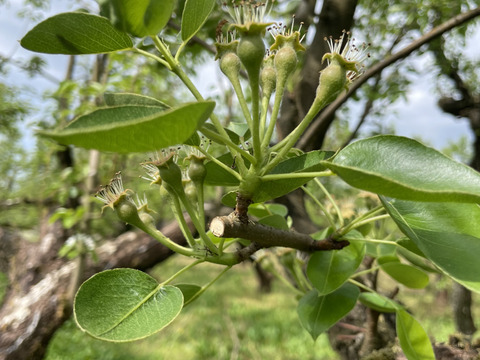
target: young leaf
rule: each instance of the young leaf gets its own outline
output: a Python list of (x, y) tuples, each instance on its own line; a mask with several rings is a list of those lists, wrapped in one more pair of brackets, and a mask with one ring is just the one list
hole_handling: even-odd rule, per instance
[(188, 42), (200, 29), (206, 21), (213, 9), (215, 4), (215, 0), (186, 0), (185, 5), (182, 16), (181, 33), (182, 39), (184, 43)]
[(182, 143), (191, 137), (200, 125), (207, 120), (213, 110), (215, 103), (210, 101), (186, 104), (166, 111), (159, 107), (145, 106), (134, 106), (130, 105), (106, 108), (97, 110), (89, 114), (79, 117), (62, 130), (50, 132), (46, 131), (39, 132), (40, 135), (47, 137), (64, 145), (73, 145), (81, 147), (121, 153), (138, 152), (147, 152)]
[(396, 329), (401, 348), (408, 360), (435, 360), (434, 353), (429, 339), (425, 331), (422, 327), (409, 313), (402, 309), (397, 311), (396, 318)]
[(366, 306), (372, 309), (381, 312), (388, 313), (392, 313), (402, 308), (401, 306), (394, 301), (381, 295), (377, 293), (364, 292), (359, 295), (359, 301)]
[(114, 28), (110, 22), (106, 18), (82, 12), (69, 12), (59, 14), (49, 18), (38, 24), (23, 37), (20, 43), (22, 47), (31, 51), (52, 54), (69, 54), (73, 55), (84, 54), (92, 54), (105, 53), (129, 49), (133, 46), (132, 40), (127, 34)]
[(104, 93), (104, 100), (106, 105), (111, 107), (112, 106), (135, 105), (154, 106), (166, 109), (171, 107), (160, 100), (154, 98), (142, 95), (130, 93)]
[(307, 267), (307, 276), (314, 286), (318, 291), (319, 295), (325, 295), (330, 293), (338, 288), (347, 281), (349, 277), (353, 274), (360, 264), (365, 254), (365, 244), (359, 241), (352, 241), (348, 247), (338, 251), (325, 251), (315, 252), (310, 258)]
[(107, 341), (118, 342), (132, 341), (147, 337), (161, 330), (177, 317), (183, 307), (183, 296), (181, 291), (173, 286), (160, 286), (157, 281), (145, 273), (134, 269), (115, 269), (101, 272), (93, 276), (81, 285), (76, 295), (74, 305), (74, 313), (76, 322), (81, 329), (96, 338)]
[(395, 198), (407, 200), (440, 202), (444, 201), (480, 203), (480, 174), (471, 168), (455, 161), (435, 150), (425, 146), (414, 140), (397, 136), (383, 135), (385, 136), (377, 136), (352, 143), (340, 151), (330, 160), (321, 163), (334, 172), (350, 185), (358, 188)]
[(427, 274), (421, 270), (415, 267), (405, 264), (398, 262), (388, 262), (381, 265), (380, 266), (382, 270), (386, 273), (392, 278), (398, 282), (410, 288), (421, 289), (427, 286), (429, 282), (429, 278)]
[(386, 209), (402, 232), (410, 238), (418, 247), (424, 255), (444, 272), (455, 280), (473, 291), (480, 292), (480, 263), (477, 258), (480, 253), (480, 207), (476, 204), (448, 203), (426, 203), (380, 198)]
[(298, 316), (302, 325), (310, 334), (315, 341), (321, 333), (326, 331), (337, 322), (352, 310), (360, 293), (359, 289), (351, 284), (347, 283), (334, 292), (324, 296), (319, 296), (317, 290), (313, 289), (300, 299), (297, 309)]
[(144, 37), (148, 35), (155, 35), (165, 27), (172, 14), (175, 4), (175, 0), (103, 0), (100, 5), (101, 7), (101, 14), (109, 18), (115, 27), (136, 37)]

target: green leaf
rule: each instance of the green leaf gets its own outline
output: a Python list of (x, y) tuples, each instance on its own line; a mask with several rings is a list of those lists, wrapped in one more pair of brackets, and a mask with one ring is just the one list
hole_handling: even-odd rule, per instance
[(215, 4), (215, 0), (186, 0), (185, 5), (182, 16), (181, 29), (181, 33), (182, 39), (184, 43), (188, 42), (200, 29), (206, 21), (213, 9)]
[(427, 274), (421, 270), (415, 267), (405, 264), (398, 262), (388, 262), (380, 265), (381, 269), (386, 273), (392, 278), (398, 282), (410, 288), (421, 289), (427, 286), (429, 282), (429, 278)]
[(403, 351), (408, 360), (435, 360), (434, 352), (427, 334), (421, 325), (409, 314), (404, 310), (398, 310), (396, 317), (396, 329), (400, 344)]
[(249, 215), (254, 216), (258, 218), (262, 218), (270, 215), (275, 214), (285, 217), (288, 215), (288, 209), (285, 205), (273, 203), (269, 204), (254, 204), (250, 205), (248, 211)]
[[(318, 291), (320, 295), (325, 295), (330, 293), (337, 289), (344, 284), (359, 266), (365, 254), (365, 244), (359, 241), (352, 241), (349, 246), (337, 251), (325, 251), (315, 252), (310, 258), (307, 267), (307, 275), (312, 284)], [(350, 232), (349, 236), (353, 235)]]
[(109, 18), (116, 28), (131, 34), (137, 37), (144, 37), (148, 35), (155, 35), (161, 31), (166, 25), (172, 14), (175, 4), (175, 0), (103, 0), (100, 5), (101, 7), (101, 14)]
[[(239, 180), (233, 175), (223, 168), (212, 161), (208, 161), (205, 163), (206, 171), (206, 176), (204, 181), (206, 185), (215, 186), (239, 186)], [(234, 159), (230, 153), (225, 153), (216, 159), (231, 168), (234, 167)]]
[(83, 54), (92, 54), (105, 53), (129, 49), (133, 46), (132, 40), (127, 34), (116, 29), (112, 25), (106, 18), (80, 12), (67, 12), (50, 17), (37, 25), (25, 35), (21, 41), (21, 46), (28, 50), (36, 52), (52, 54), (68, 54), (72, 55)]
[(173, 286), (160, 286), (157, 281), (145, 273), (134, 269), (115, 269), (101, 272), (93, 276), (81, 285), (75, 297), (74, 310), (75, 319), (79, 327), (84, 331), (96, 338), (108, 341), (119, 342), (138, 340), (154, 334), (166, 326), (177, 317), (183, 307), (183, 296), (181, 291)]
[(192, 300), (192, 299), (202, 288), (201, 286), (194, 284), (175, 284), (175, 287), (179, 289), (182, 292), (184, 300), (184, 307), (189, 304)]
[(415, 243), (424, 255), (440, 269), (455, 280), (473, 291), (480, 292), (480, 263), (477, 258), (480, 253), (480, 207), (476, 204), (448, 203), (427, 203), (388, 199), (380, 197), (383, 204), (401, 231)]
[[(332, 156), (334, 152), (326, 151), (313, 151), (294, 157), (290, 158), (281, 162), (272, 170), (270, 174), (285, 174), (303, 172), (316, 172), (326, 170), (325, 166), (322, 163), (323, 160)], [(274, 199), (289, 193), (310, 181), (316, 176), (307, 176), (300, 178), (291, 178), (266, 181), (262, 181), (258, 189), (255, 193), (253, 199), (254, 203), (259, 203)]]
[(159, 107), (165, 109), (170, 108), (170, 106), (157, 99), (150, 97), (142, 95), (130, 93), (104, 93), (104, 100), (107, 106), (111, 107), (115, 106), (132, 105), (154, 106)]
[(441, 202), (445, 201), (458, 202), (480, 202), (480, 173), (463, 164), (457, 162), (447, 157), (434, 149), (427, 147), (414, 140), (402, 137), (386, 135), (388, 136), (378, 136), (352, 143), (337, 153), (332, 160), (321, 162), (334, 172), (350, 185), (361, 189), (396, 198), (407, 200)]
[(394, 301), (381, 295), (377, 293), (364, 292), (359, 295), (359, 301), (366, 306), (374, 310), (385, 313), (392, 313), (402, 308), (401, 306)]
[(39, 132), (40, 135), (47, 137), (64, 145), (73, 145), (89, 149), (122, 153), (137, 152), (147, 152), (182, 143), (191, 137), (200, 125), (207, 120), (213, 110), (215, 103), (206, 101), (187, 104), (165, 111), (159, 107), (132, 105), (104, 108), (79, 117), (62, 130), (53, 132), (45, 131)]
[(353, 309), (360, 293), (359, 289), (354, 285), (347, 283), (334, 292), (324, 296), (320, 296), (315, 288), (307, 293), (304, 297), (300, 299), (297, 309), (298, 316), (303, 327), (307, 330), (314, 340), (322, 333), (326, 331)]
[(277, 214), (273, 214), (267, 216), (260, 219), (259, 219), (258, 223), (269, 226), (279, 229), (287, 231), (289, 230), (289, 227), (285, 218), (284, 217)]

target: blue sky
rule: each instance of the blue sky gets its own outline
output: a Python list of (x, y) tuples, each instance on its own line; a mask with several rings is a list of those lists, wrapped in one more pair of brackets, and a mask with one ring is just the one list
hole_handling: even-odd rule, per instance
[[(433, 79), (428, 77), (428, 59), (421, 59), (414, 64), (427, 75), (418, 77), (408, 93), (407, 101), (401, 101), (395, 104), (384, 120), (394, 124), (397, 134), (411, 137), (420, 136), (435, 147), (440, 149), (449, 143), (456, 141), (463, 135), (473, 139), (466, 119), (457, 119), (440, 111), (436, 104), (438, 96), (435, 92)], [(33, 54), (22, 49), (18, 43), (21, 38), (36, 23), (29, 20), (17, 18), (16, 14), (22, 7), (23, 0), (9, 0), (9, 6), (0, 6), (0, 55), (5, 56), (11, 56), (16, 60), (28, 59)], [(47, 89), (52, 91), (56, 88), (51, 82), (40, 77), (30, 78), (11, 65), (9, 75), (3, 80), (20, 88), (21, 97), (36, 107), (53, 106), (53, 102), (44, 101), (41, 96)], [(46, 69), (49, 74), (58, 79), (64, 79), (68, 57), (61, 55), (50, 55), (45, 57), (48, 65)], [(211, 89), (218, 89), (218, 76), (212, 76), (215, 70), (199, 71), (200, 76), (197, 83), (205, 92)], [(466, 52), (468, 56), (480, 61), (480, 47), (473, 45), (480, 43), (480, 31), (477, 31), (476, 36), (471, 40)], [(50, 15), (70, 9), (71, 1), (64, 1), (54, 0)], [(45, 112), (37, 111), (27, 120), (27, 124), (37, 121)], [(28, 147), (30, 143), (31, 132), (28, 132), (25, 143)], [(30, 130), (33, 126), (27, 125)]]

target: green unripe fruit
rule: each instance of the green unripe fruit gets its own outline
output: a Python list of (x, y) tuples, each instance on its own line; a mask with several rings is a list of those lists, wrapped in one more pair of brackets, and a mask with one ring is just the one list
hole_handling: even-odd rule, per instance
[(137, 208), (133, 203), (125, 197), (121, 197), (115, 205), (114, 209), (118, 216), (121, 221), (137, 226), (141, 221), (139, 217)]
[(326, 104), (330, 103), (335, 100), (342, 91), (346, 90), (347, 84), (347, 71), (343, 65), (334, 57), (331, 62), (320, 74), (319, 85), (317, 89), (316, 98)]
[(173, 160), (173, 158), (169, 158), (164, 164), (158, 165), (159, 172), (163, 182), (167, 184), (178, 194), (183, 193), (182, 178), (182, 174), (181, 170), (177, 164)]
[(260, 83), (263, 91), (266, 96), (269, 97), (275, 91), (276, 85), (276, 79), (277, 75), (275, 70), (272, 66), (268, 65), (263, 68), (260, 74)]
[(287, 76), (291, 74), (295, 70), (297, 63), (297, 58), (296, 51), (290, 46), (285, 46), (279, 50), (275, 55), (274, 61), (275, 67), (280, 78), (282, 76)]
[(197, 195), (198, 197), (197, 189), (193, 182), (190, 181), (186, 183), (184, 188), (186, 196), (191, 202), (196, 203), (198, 199)]
[(191, 180), (195, 183), (202, 184), (206, 176), (207, 172), (207, 170), (204, 164), (204, 159), (199, 158), (195, 156), (191, 156), (191, 161), (188, 170), (188, 175)]
[(220, 68), (221, 70), (227, 77), (236, 76), (239, 74), (241, 66), (241, 62), (239, 57), (235, 53), (231, 52), (229, 52), (222, 56), (220, 60)]
[(262, 62), (265, 55), (265, 45), (262, 38), (259, 34), (243, 34), (237, 49), (237, 54), (246, 70), (249, 75), (252, 74), (259, 73)]

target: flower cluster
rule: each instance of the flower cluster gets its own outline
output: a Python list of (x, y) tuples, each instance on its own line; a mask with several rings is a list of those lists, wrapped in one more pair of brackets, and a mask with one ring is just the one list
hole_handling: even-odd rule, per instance
[(117, 172), (108, 185), (102, 186), (100, 188), (95, 195), (95, 197), (102, 201), (106, 205), (103, 207), (109, 207), (113, 209), (115, 205), (119, 203), (123, 198), (128, 198), (128, 194), (132, 190), (124, 190), (123, 183), (121, 175), (121, 172)]
[(334, 56), (340, 56), (344, 61), (349, 70), (347, 72), (347, 78), (351, 83), (362, 74), (364, 70), (364, 66), (363, 62), (371, 55), (366, 51), (369, 46), (363, 42), (359, 49), (353, 42), (356, 40), (350, 36), (350, 32), (344, 30), (339, 39), (333, 40), (332, 36), (325, 38), (329, 47), (330, 52), (323, 57), (327, 59), (329, 66)]

